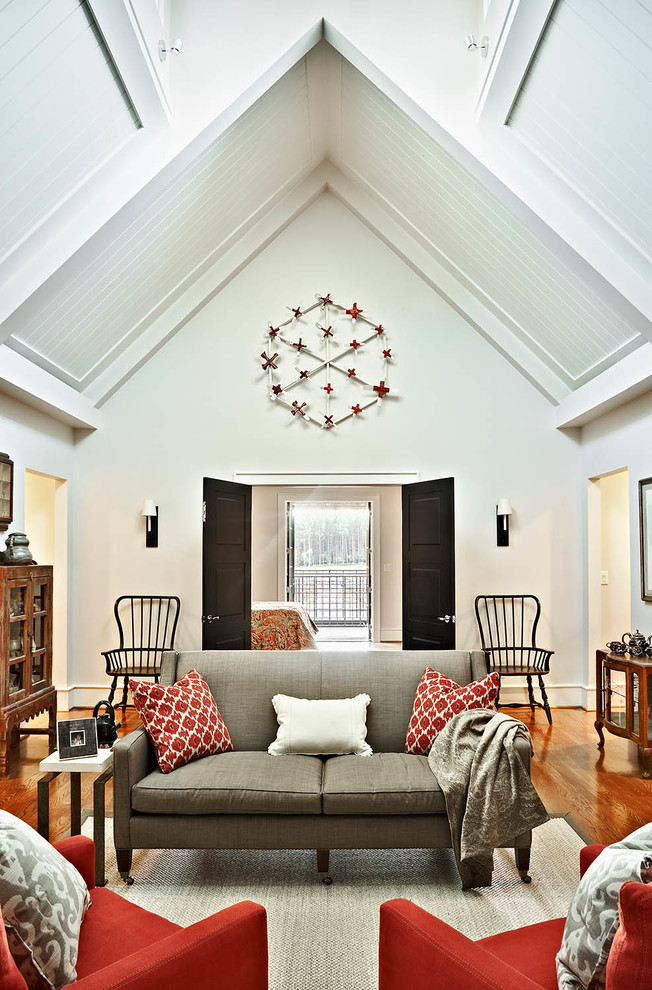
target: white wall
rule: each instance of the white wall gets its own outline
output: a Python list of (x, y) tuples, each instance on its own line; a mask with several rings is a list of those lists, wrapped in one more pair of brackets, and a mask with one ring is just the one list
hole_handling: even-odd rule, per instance
[[(458, 645), (464, 648), (478, 645), (472, 602), (477, 593), (533, 591), (544, 603), (540, 642), (557, 650), (549, 683), (565, 686), (552, 696), (560, 703), (578, 704), (581, 673), (580, 604), (581, 554), (576, 443), (553, 429), (549, 403), (336, 199), (327, 194), (317, 200), (176, 335), (103, 408), (103, 428), (82, 440), (76, 450), (75, 540), (75, 684), (90, 686), (85, 698), (106, 683), (99, 653), (114, 644), (112, 605), (119, 593), (179, 593), (183, 604), (177, 646), (194, 649), (201, 644), (201, 504), (203, 476), (231, 479), (235, 472), (311, 471), (315, 472), (418, 471), (422, 479), (455, 476), (456, 492)], [(328, 433), (295, 418), (269, 401), (260, 362), (268, 321), (283, 319), (289, 305), (310, 304), (317, 292), (329, 292), (350, 303), (354, 300), (388, 328), (395, 357), (391, 383), (400, 396)], [(495, 505), (500, 496), (512, 499), (512, 547), (495, 547)], [(159, 504), (159, 549), (145, 549), (140, 506), (146, 496)]]
[[(264, 601), (284, 599), (284, 589), (279, 580), (279, 552), (283, 551), (284, 519), (279, 528), (279, 494), (299, 500), (313, 497), (319, 490), (270, 486), (253, 486), (252, 497), (252, 599)], [(401, 578), (402, 558), (401, 487), (388, 485), (372, 489), (378, 496), (379, 524), (378, 571), (379, 638), (385, 641), (400, 641), (402, 617), (402, 582)], [(356, 487), (351, 489), (337, 489), (345, 497), (365, 499), (365, 488)]]
[[(626, 466), (629, 470), (630, 562), (631, 604), (631, 628), (638, 628), (647, 635), (652, 634), (652, 604), (641, 600), (639, 507), (638, 502), (638, 481), (652, 476), (652, 393), (648, 393), (592, 422), (582, 429), (580, 466), (582, 481), (585, 488), (587, 479), (618, 470)], [(588, 654), (586, 661), (590, 678), (593, 674), (594, 656)], [(586, 506), (583, 513), (586, 520)]]
[[(31, 532), (26, 525), (26, 495), (25, 484), (27, 471), (70, 481), (74, 475), (74, 438), (72, 428), (0, 392), (0, 450), (7, 452), (14, 461), (14, 521), (7, 532)], [(54, 682), (59, 692), (58, 704), (60, 709), (65, 709), (69, 703), (67, 688), (69, 683), (74, 683), (72, 660), (68, 650), (67, 631), (71, 627), (73, 615), (69, 561), (72, 551), (72, 527), (67, 524), (68, 507), (65, 503), (68, 496), (68, 485), (58, 483), (55, 494), (55, 512), (60, 528), (55, 535), (53, 558), (59, 565), (54, 568), (54, 595), (53, 664)], [(37, 555), (39, 539), (38, 530), (33, 549), (38, 562), (50, 563)], [(0, 547), (4, 545), (3, 537), (0, 533)]]

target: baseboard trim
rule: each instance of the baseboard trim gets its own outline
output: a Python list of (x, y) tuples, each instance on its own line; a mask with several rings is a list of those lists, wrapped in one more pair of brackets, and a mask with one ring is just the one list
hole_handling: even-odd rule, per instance
[(387, 628), (381, 628), (380, 633), (380, 638), (381, 642), (390, 642), (400, 644), (402, 641), (402, 632), (401, 628), (393, 628), (389, 627)]
[[(544, 681), (551, 707), (560, 708), (581, 708), (591, 711), (596, 709), (596, 689), (585, 685), (575, 684), (557, 685)], [(110, 684), (100, 685), (76, 685), (68, 687), (57, 687), (57, 703), (60, 710), (69, 711), (75, 708), (93, 708), (97, 702), (108, 698)], [(501, 689), (501, 701), (509, 703), (528, 703), (527, 686), (525, 680), (521, 683), (515, 679), (503, 679)], [(381, 629), (381, 642), (400, 642), (400, 630), (389, 629)], [(122, 687), (120, 684), (115, 700), (119, 702), (122, 696)], [(538, 686), (535, 680), (535, 699), (540, 700)]]
[[(582, 685), (556, 685), (544, 680), (547, 695), (551, 707), (558, 708), (586, 708), (589, 700), (588, 689)], [(519, 703), (528, 704), (527, 685), (525, 681), (521, 683), (511, 683), (515, 679), (509, 678), (509, 683), (506, 683), (507, 678), (502, 681), (500, 696), (501, 702), (510, 703)], [(534, 694), (537, 701), (541, 701), (540, 692), (536, 680), (534, 686)]]

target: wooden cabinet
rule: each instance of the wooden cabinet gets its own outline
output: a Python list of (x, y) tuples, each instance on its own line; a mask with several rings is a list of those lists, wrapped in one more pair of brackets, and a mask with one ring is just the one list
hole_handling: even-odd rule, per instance
[[(50, 751), (56, 749), (56, 691), (52, 684), (52, 595), (53, 583), (52, 566), (0, 566), (1, 607), (0, 614), (0, 776), (6, 776), (9, 764), (10, 747), (19, 741), (20, 735), (29, 733), (48, 734)], [(49, 713), (48, 728), (21, 727), (21, 723), (28, 721), (45, 711)]]
[(596, 716), (595, 727), (600, 737), (599, 748), (604, 746), (604, 727), (611, 733), (633, 740), (638, 746), (643, 763), (642, 777), (650, 778), (650, 758), (652, 754), (652, 658), (610, 653), (600, 649), (596, 653)]

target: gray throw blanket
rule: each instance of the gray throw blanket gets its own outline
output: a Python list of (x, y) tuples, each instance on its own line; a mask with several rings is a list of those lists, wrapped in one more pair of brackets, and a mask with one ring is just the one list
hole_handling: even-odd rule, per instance
[(526, 738), (531, 746), (530, 733), (525, 725), (512, 717), (486, 709), (475, 709), (457, 714), (436, 737), (428, 756), (429, 765), (444, 793), (452, 837), (453, 847), (463, 889), (491, 885), (494, 848), (511, 845), (516, 837), (547, 821), (548, 816), (514, 744), (518, 735)]

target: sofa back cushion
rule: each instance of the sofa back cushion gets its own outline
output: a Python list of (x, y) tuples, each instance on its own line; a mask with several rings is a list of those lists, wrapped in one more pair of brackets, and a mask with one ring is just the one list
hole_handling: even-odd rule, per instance
[(418, 683), (426, 667), (433, 667), (463, 686), (486, 673), (484, 654), (480, 651), (289, 651), (261, 651), (202, 651), (164, 654), (161, 683), (172, 684), (194, 667), (207, 681), (226, 724), (236, 751), (266, 750), (276, 736), (278, 725), (271, 698), (279, 693), (307, 699), (342, 699), (365, 693), (372, 699), (367, 711), (367, 741), (374, 752), (402, 752)]

